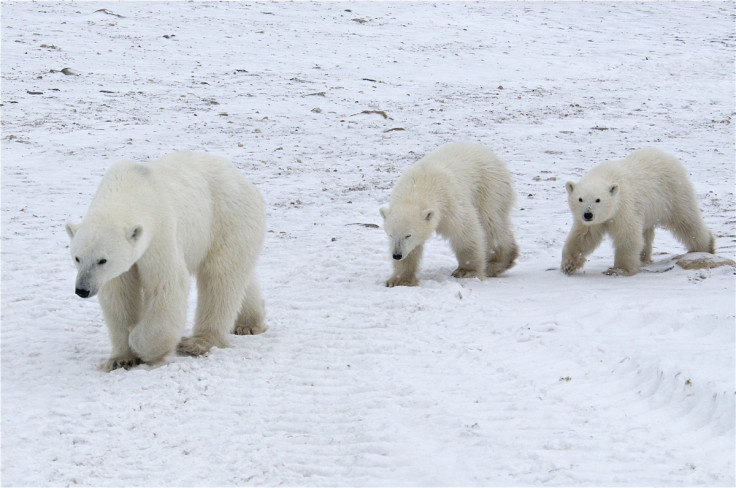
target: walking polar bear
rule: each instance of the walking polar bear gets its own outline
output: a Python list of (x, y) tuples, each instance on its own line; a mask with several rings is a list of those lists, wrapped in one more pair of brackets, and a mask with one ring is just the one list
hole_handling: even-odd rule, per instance
[(568, 202), (574, 218), (574, 223), (563, 249), (561, 268), (563, 272), (569, 275), (582, 267), (588, 255), (597, 248), (606, 233), (612, 237), (615, 249), (614, 265), (605, 273), (626, 276), (638, 273), (641, 266), (651, 263), (652, 245), (655, 227), (661, 227), (670, 230), (687, 248), (689, 252), (700, 252), (715, 253), (715, 238), (705, 225), (698, 206), (693, 187), (684, 168), (674, 157), (655, 149), (645, 148), (634, 152), (622, 160), (602, 163), (596, 166), (577, 183), (567, 182)]
[(418, 285), (417, 272), (425, 241), (435, 232), (449, 240), (458, 260), (458, 267), (451, 275), (458, 278), (496, 276), (513, 266), (518, 253), (510, 222), (510, 213), (515, 197), (510, 174), (505, 165), (491, 150), (479, 145), (464, 143), (452, 143), (444, 146), (415, 163), (400, 178), (392, 190), (389, 206), (379, 209), (390, 241), (390, 251), (393, 258), (394, 272), (386, 283), (386, 287)]
[[(196, 355), (205, 354), (212, 346), (227, 347), (229, 333), (256, 334), (264, 331), (264, 306), (254, 269), (265, 237), (265, 211), (261, 193), (226, 160), (200, 153), (179, 152), (145, 165), (127, 161), (115, 163), (105, 175), (81, 224), (67, 223), (66, 229), (71, 239), (70, 251), (77, 268), (76, 294), (83, 298), (94, 297), (99, 291), (99, 300), (112, 342), (112, 353), (102, 368), (107, 371), (134, 366), (140, 362), (156, 363), (178, 348), (180, 352)], [(185, 324), (191, 273), (197, 277), (198, 299), (193, 337), (181, 339)]]

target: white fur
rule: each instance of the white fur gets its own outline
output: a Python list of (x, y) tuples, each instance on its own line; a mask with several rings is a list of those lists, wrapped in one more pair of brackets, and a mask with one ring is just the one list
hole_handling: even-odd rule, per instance
[(264, 205), (260, 192), (226, 160), (204, 154), (183, 152), (172, 154), (146, 165), (125, 161), (114, 164), (105, 175), (81, 224), (68, 223), (66, 227), (71, 239), (71, 254), (78, 268), (76, 288), (79, 295), (84, 297), (98, 295), (112, 343), (112, 354), (103, 369), (109, 370), (131, 366), (140, 362), (155, 363), (174, 351), (185, 327), (187, 302), (191, 274), (197, 277), (198, 301), (193, 337), (182, 339), (178, 350), (191, 354), (203, 354), (213, 346), (227, 347), (229, 333), (254, 334), (264, 331), (264, 306), (254, 269), (265, 235)]
[(444, 146), (415, 163), (399, 179), (392, 191), (389, 207), (379, 209), (384, 219), (384, 227), (390, 241), (390, 251), (393, 257), (394, 273), (387, 281), (386, 286), (415, 286), (418, 282), (416, 274), (422, 254), (424, 242), (435, 232), (449, 240), (458, 260), (458, 267), (453, 273), (453, 277), (475, 277), (496, 276), (512, 266), (518, 253), (510, 222), (510, 211), (515, 199), (510, 175), (504, 163), (498, 159), (492, 151), (480, 145), (461, 143), (452, 143)]
[(641, 264), (650, 264), (655, 226), (670, 230), (687, 248), (689, 252), (704, 252), (715, 253), (715, 240), (703, 221), (692, 186), (685, 169), (674, 157), (655, 149), (645, 148), (634, 152), (622, 160), (602, 163), (596, 166), (577, 183), (567, 182), (568, 202), (574, 218), (574, 222), (563, 251), (561, 270), (569, 275), (582, 267), (588, 255), (596, 249), (607, 232), (612, 237), (615, 249), (614, 266), (608, 270), (607, 274), (633, 275), (639, 271)]

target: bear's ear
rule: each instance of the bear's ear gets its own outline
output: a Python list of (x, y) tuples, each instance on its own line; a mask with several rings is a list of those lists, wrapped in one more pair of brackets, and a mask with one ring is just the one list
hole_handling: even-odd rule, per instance
[(617, 194), (619, 190), (619, 186), (616, 182), (609, 187), (609, 193), (613, 196)]
[(570, 181), (568, 181), (565, 186), (567, 186), (566, 187), (568, 194), (571, 194), (573, 192), (574, 188), (574, 183)]
[(423, 212), (422, 217), (425, 221), (431, 221), (435, 213), (436, 212), (432, 209), (427, 209)]
[(384, 220), (386, 219), (389, 211), (389, 209), (387, 206), (383, 206), (379, 208), (379, 211), (381, 215)]
[(80, 224), (70, 222), (66, 222), (65, 227), (67, 234), (69, 235), (70, 239), (73, 239), (76, 233), (80, 226)]
[(132, 242), (137, 242), (140, 238), (142, 234), (143, 230), (142, 226), (141, 225), (137, 225), (132, 227), (127, 231), (127, 238)]

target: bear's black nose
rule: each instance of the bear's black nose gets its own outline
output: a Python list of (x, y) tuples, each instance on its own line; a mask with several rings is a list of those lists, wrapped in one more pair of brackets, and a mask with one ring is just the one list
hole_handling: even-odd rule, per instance
[(587, 212), (583, 214), (583, 217), (585, 221), (590, 221), (593, 219), (593, 215), (591, 212)]
[(89, 297), (90, 293), (90, 291), (85, 289), (81, 289), (77, 288), (75, 291), (76, 295), (77, 295), (82, 298), (86, 298)]
[(401, 260), (402, 258), (402, 254), (395, 254), (397, 253), (393, 254), (393, 256), (392, 256), (394, 260)]

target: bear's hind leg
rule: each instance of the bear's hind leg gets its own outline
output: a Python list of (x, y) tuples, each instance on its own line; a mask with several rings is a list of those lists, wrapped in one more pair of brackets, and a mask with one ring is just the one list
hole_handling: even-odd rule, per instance
[(519, 253), (517, 244), (514, 238), (509, 219), (506, 218), (499, 222), (490, 221), (485, 224), (487, 239), (487, 243), (490, 248), (486, 268), (486, 275), (490, 277), (495, 277), (514, 266), (517, 257)]
[(265, 318), (265, 312), (264, 301), (262, 298), (257, 278), (253, 272), (250, 277), (241, 309), (235, 324), (234, 333), (240, 335), (253, 335), (265, 332), (267, 328), (264, 322)]
[(689, 252), (704, 252), (712, 254), (716, 254), (715, 243), (715, 239), (713, 235), (708, 229), (698, 214), (696, 222), (688, 221), (680, 222), (674, 225), (668, 226), (676, 237), (684, 244)]
[(640, 261), (642, 265), (651, 264), (652, 260), (651, 255), (652, 255), (653, 241), (655, 233), (655, 229), (652, 225), (652, 227), (645, 229), (643, 235), (644, 242), (644, 246), (640, 256)]
[(503, 247), (500, 246), (491, 250), (487, 264), (486, 273), (488, 277), (496, 277), (514, 266), (519, 253), (517, 243), (514, 241)]

